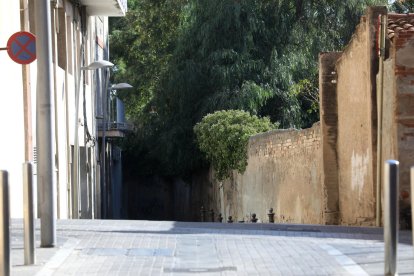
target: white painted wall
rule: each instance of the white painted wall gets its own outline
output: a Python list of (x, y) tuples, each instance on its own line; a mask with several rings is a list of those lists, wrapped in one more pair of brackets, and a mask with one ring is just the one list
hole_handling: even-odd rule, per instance
[[(25, 161), (24, 113), (23, 100), (22, 66), (12, 61), (6, 51), (0, 51), (0, 170), (9, 171), (11, 218), (19, 218), (23, 217), (23, 187), (22, 166)], [(56, 90), (55, 101), (56, 117), (53, 118), (55, 125), (56, 136), (52, 139), (57, 142), (54, 149), (57, 153), (56, 180), (57, 187), (58, 213), (59, 218), (70, 218), (69, 203), (70, 173), (69, 166), (70, 162), (68, 145), (74, 145), (74, 137), (77, 118), (75, 118), (75, 82), (74, 75), (77, 71), (75, 65), (79, 58), (79, 52), (74, 49), (79, 46), (79, 30), (73, 26), (73, 10), (69, 1), (65, 1), (66, 23), (70, 27), (66, 30), (67, 40), (67, 48), (69, 73), (58, 67), (56, 67)], [(0, 47), (6, 47), (8, 38), (14, 33), (20, 31), (20, 6), (19, 1), (0, 0)], [(92, 136), (96, 136), (94, 117), (95, 78), (92, 78), (96, 72), (89, 72), (85, 75), (88, 79), (86, 87), (87, 117), (89, 126)], [(36, 146), (36, 91), (37, 65), (35, 60), (30, 66), (32, 113), (32, 138), (33, 146)], [(101, 52), (96, 53), (97, 49), (95, 42), (96, 36), (95, 32), (96, 17), (91, 17), (88, 21), (89, 35), (86, 49), (89, 49), (86, 62), (87, 65), (98, 57), (103, 58)], [(83, 126), (82, 97), (82, 83), (80, 79), (79, 117)], [(97, 165), (94, 160), (90, 160), (89, 166), (92, 173), (90, 187), (96, 180), (94, 174)], [(85, 146), (83, 127), (79, 126), (79, 146)], [(107, 36), (108, 19), (103, 17), (105, 29), (103, 36)], [(92, 151), (92, 157), (96, 155), (96, 146)], [(78, 45), (73, 44), (76, 36)], [(88, 194), (89, 199), (94, 198)], [(93, 205), (93, 201), (87, 204)], [(34, 180), (36, 185), (36, 174)], [(90, 192), (94, 192), (91, 187)], [(35, 201), (35, 210), (37, 205)]]
[[(0, 51), (0, 143), (0, 170), (7, 170), (9, 173), (9, 178), (11, 209), (11, 217), (18, 218), (23, 216), (23, 200), (22, 165), (24, 162), (24, 130), (23, 107), (22, 66), (12, 61), (9, 57), (6, 51)], [(10, 1), (0, 0), (0, 47), (6, 47), (8, 39), (12, 34), (20, 30), (20, 12), (19, 1)]]

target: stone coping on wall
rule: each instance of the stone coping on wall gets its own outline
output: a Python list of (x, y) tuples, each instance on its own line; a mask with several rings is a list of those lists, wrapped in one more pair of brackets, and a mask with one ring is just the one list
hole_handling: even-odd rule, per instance
[(302, 149), (313, 151), (315, 147), (319, 148), (321, 138), (320, 135), (320, 122), (315, 122), (312, 127), (304, 129), (277, 129), (255, 135), (250, 137), (248, 147), (249, 157), (282, 157), (284, 158), (298, 154), (303, 154)]
[(300, 129), (291, 128), (287, 129), (276, 129), (272, 130), (262, 133), (257, 134), (249, 138), (252, 140), (252, 139), (256, 140), (256, 139), (272, 137), (276, 134), (282, 133), (301, 132), (311, 131), (313, 128), (321, 126), (319, 121), (317, 122), (315, 122), (310, 128)]

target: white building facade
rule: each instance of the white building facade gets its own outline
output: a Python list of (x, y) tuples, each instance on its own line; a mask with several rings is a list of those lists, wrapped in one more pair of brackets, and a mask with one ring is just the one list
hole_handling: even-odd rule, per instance
[[(127, 10), (126, 0), (56, 0), (51, 2), (53, 74), (53, 120), (54, 134), (52, 138), (55, 156), (54, 165), (56, 192), (57, 218), (101, 218), (102, 203), (100, 170), (101, 158), (98, 126), (102, 111), (102, 101), (109, 93), (106, 87), (108, 74), (108, 69), (83, 70), (91, 63), (98, 60), (108, 60), (108, 16), (124, 16)], [(20, 65), (11, 60), (5, 49), (10, 36), (19, 31), (28, 31), (36, 35), (34, 19), (35, 0), (22, 0), (18, 1), (0, 0), (0, 61), (1, 79), (0, 122), (2, 128), (0, 138), (0, 169), (9, 172), (10, 203), (11, 217), (18, 218), (23, 216), (23, 180), (22, 165), (27, 161), (32, 162), (36, 181), (36, 156), (41, 153), (36, 153), (36, 97), (37, 65), (35, 61), (27, 65)]]

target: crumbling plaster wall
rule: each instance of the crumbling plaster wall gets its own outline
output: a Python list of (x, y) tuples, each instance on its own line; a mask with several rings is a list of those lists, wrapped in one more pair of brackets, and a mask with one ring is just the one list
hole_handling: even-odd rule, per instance
[(338, 154), (337, 150), (338, 132), (338, 120), (337, 87), (336, 83), (337, 79), (337, 75), (335, 67), (337, 61), (341, 56), (342, 52), (329, 52), (327, 53), (321, 53), (319, 57), (319, 93), (321, 136), (322, 165), (321, 174), (321, 179), (325, 192), (326, 205), (325, 214), (325, 220), (326, 224), (338, 224), (340, 215), (339, 204), (338, 171)]
[(363, 17), (355, 32), (351, 41), (336, 64), (337, 74), (338, 134), (337, 144), (338, 160), (340, 224), (353, 225), (373, 225), (375, 218), (375, 196), (376, 166), (376, 115), (375, 78), (377, 70), (375, 59), (375, 31), (373, 22), (377, 19), (377, 11), (369, 10), (367, 15)]
[(318, 122), (311, 128), (303, 130), (276, 130), (251, 137), (248, 146), (248, 165), (246, 171), (242, 174), (234, 172), (231, 178), (222, 182), (212, 180), (216, 193), (215, 197), (220, 199), (215, 208), (220, 211), (226, 220), (230, 214), (235, 221), (248, 220), (252, 213), (256, 213), (259, 219), (266, 222), (268, 218), (267, 213), (270, 207), (274, 209), (276, 222), (308, 223), (315, 224), (324, 224), (325, 197), (324, 190), (321, 184), (321, 149), (320, 126)]

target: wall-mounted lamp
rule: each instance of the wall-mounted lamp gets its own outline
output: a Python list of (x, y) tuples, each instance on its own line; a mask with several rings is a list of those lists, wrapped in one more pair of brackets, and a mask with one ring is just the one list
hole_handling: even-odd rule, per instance
[(111, 86), (111, 90), (113, 90), (128, 89), (133, 88), (133, 86), (127, 83), (116, 83), (118, 84), (114, 84)]
[(109, 68), (114, 66), (114, 64), (106, 60), (99, 60), (91, 63), (87, 66), (85, 67), (81, 67), (81, 70), (94, 70), (104, 68)]
[(115, 121), (117, 120), (116, 116), (117, 104), (117, 91), (120, 90), (130, 89), (134, 87), (133, 86), (127, 83), (116, 83), (118, 84), (113, 84), (110, 88), (111, 91), (110, 96), (111, 94), (111, 98), (110, 109), (111, 107), (110, 113), (110, 117), (111, 121)]
[[(78, 84), (75, 91), (75, 99), (76, 103), (75, 116), (76, 120), (75, 125), (74, 157), (74, 182), (73, 189), (74, 187), (73, 195), (74, 205), (73, 214), (73, 218), (78, 218), (79, 216), (80, 191), (79, 156), (79, 139), (78, 130), (79, 124), (78, 120), (79, 108), (79, 98), (80, 90)], [(94, 61), (88, 65), (80, 68), (83, 71), (87, 70), (108, 69), (106, 77), (104, 81), (104, 85), (102, 101), (103, 115), (103, 122), (105, 123), (106, 119), (105, 115), (106, 113), (107, 97), (106, 95), (107, 93), (110, 74), (109, 68), (114, 67), (114, 64), (106, 60), (98, 60)], [(105, 185), (106, 180), (105, 177), (105, 124), (103, 127), (103, 132), (101, 152), (101, 193)], [(103, 205), (105, 206), (106, 203), (104, 194), (103, 198), (104, 200)], [(92, 196), (92, 206), (94, 206), (94, 201)], [(105, 207), (103, 207), (104, 212), (103, 216), (105, 216)], [(80, 75), (78, 79), (80, 81)]]

